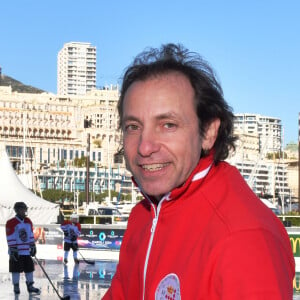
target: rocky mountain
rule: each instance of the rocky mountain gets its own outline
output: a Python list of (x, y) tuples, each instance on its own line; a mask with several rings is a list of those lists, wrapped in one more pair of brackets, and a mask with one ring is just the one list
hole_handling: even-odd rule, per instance
[(21, 93), (41, 93), (46, 92), (42, 90), (31, 86), (30, 85), (26, 85), (19, 81), (14, 79), (14, 78), (2, 74), (1, 76), (0, 74), (0, 86), (10, 86), (12, 87), (12, 91), (15, 92), (15, 91)]

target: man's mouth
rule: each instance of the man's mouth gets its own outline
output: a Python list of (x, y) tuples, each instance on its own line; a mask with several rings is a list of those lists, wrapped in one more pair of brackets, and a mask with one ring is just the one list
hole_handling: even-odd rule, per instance
[(160, 170), (168, 165), (170, 163), (164, 163), (162, 164), (153, 164), (141, 165), (142, 168), (147, 171), (156, 171)]

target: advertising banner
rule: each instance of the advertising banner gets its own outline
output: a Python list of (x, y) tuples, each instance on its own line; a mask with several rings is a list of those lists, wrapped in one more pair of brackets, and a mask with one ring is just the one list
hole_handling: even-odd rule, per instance
[(119, 229), (97, 228), (93, 229), (89, 228), (84, 228), (81, 230), (81, 234), (78, 240), (78, 244), (80, 248), (97, 249), (105, 250), (103, 249), (112, 250), (119, 250), (121, 245), (125, 229)]
[[(82, 228), (80, 237), (78, 238), (78, 242), (79, 248), (83, 249), (100, 250), (120, 250), (120, 248), (125, 230), (126, 229), (114, 228), (110, 227), (106, 229), (104, 225), (103, 227), (91, 228)], [(34, 237), (37, 244), (44, 245), (56, 245), (60, 248), (63, 244), (63, 233), (59, 225), (56, 226), (51, 225), (43, 227), (36, 227), (34, 230)]]

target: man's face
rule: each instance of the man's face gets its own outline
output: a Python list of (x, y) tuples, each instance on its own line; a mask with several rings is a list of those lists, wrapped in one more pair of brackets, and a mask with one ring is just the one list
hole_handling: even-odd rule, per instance
[(17, 213), (20, 217), (25, 218), (25, 217), (27, 214), (27, 207), (20, 207), (17, 212)]
[(78, 219), (76, 218), (72, 218), (71, 221), (73, 223), (77, 223), (78, 221)]
[(182, 74), (176, 72), (173, 72), (155, 77), (152, 77), (144, 81), (138, 81), (133, 83), (126, 92), (123, 105), (123, 122), (122, 126), (124, 133), (123, 139), (124, 144), (125, 158), (127, 166), (142, 189), (147, 194), (153, 196), (158, 200), (165, 194), (175, 188), (183, 184), (196, 166), (199, 160), (201, 152), (201, 141), (194, 101), (194, 91), (188, 79)]

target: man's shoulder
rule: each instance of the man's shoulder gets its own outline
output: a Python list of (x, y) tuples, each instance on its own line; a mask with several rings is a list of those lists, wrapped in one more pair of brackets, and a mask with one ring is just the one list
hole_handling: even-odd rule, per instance
[(32, 222), (30, 218), (29, 217), (25, 217), (24, 219), (24, 223), (27, 223), (32, 224)]
[(8, 220), (7, 219), (6, 226), (6, 227), (9, 226), (14, 225), (20, 222), (18, 220), (16, 217), (14, 217), (12, 218)]
[(7, 236), (12, 234), (14, 231), (15, 226), (20, 222), (17, 220), (18, 219), (14, 217), (14, 218), (9, 219), (6, 223), (6, 234)]
[(275, 214), (268, 208), (267, 208), (255, 194), (241, 175), (237, 168), (225, 162), (223, 162), (215, 168), (215, 174), (211, 176), (207, 182), (203, 192), (208, 200), (217, 211), (219, 216), (222, 216), (222, 220), (230, 225), (231, 228), (241, 227), (246, 228), (261, 226), (269, 222), (273, 225)]
[(211, 188), (211, 184), (214, 187), (217, 181), (218, 183), (218, 187), (223, 187), (236, 189), (238, 187), (237, 186), (246, 184), (246, 182), (237, 168), (234, 166), (225, 161), (221, 161), (216, 165), (213, 166), (209, 172), (207, 176), (208, 179), (204, 182), (207, 184), (203, 185), (208, 188)]
[(64, 220), (62, 224), (60, 225), (62, 226), (71, 225), (72, 224), (70, 220)]

